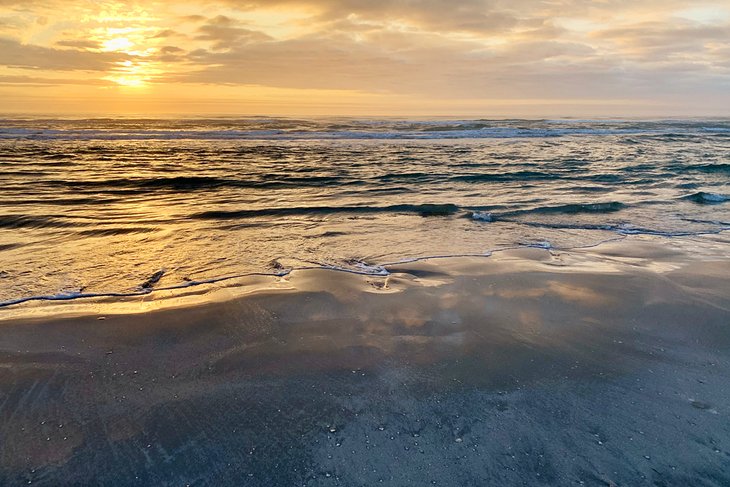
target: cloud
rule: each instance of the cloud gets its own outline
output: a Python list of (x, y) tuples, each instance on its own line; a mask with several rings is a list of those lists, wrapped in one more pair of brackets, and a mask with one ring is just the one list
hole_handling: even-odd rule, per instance
[(241, 27), (237, 21), (224, 15), (220, 15), (208, 20), (204, 25), (199, 27), (194, 39), (200, 41), (208, 41), (213, 43), (213, 49), (221, 50), (230, 48), (232, 46), (244, 43), (267, 41), (273, 38), (261, 32)]
[(479, 0), (461, 0), (457, 2), (445, 0), (278, 0), (239, 2), (234, 0), (227, 3), (233, 7), (245, 11), (276, 8), (282, 9), (295, 8), (313, 12), (312, 20), (323, 23), (334, 22), (343, 19), (356, 19), (360, 21), (368, 21), (398, 23), (406, 24), (432, 31), (497, 32), (508, 30), (520, 23), (520, 12), (507, 1)]
[(197, 14), (193, 14), (195, 15), (188, 15), (179, 17), (179, 19), (183, 21), (184, 22), (189, 22), (198, 23), (206, 21), (207, 19), (205, 16)]
[(82, 39), (75, 39), (71, 40), (60, 40), (55, 43), (57, 46), (74, 48), (75, 49), (98, 49), (101, 47), (98, 41)]
[(174, 30), (170, 29), (165, 29), (160, 31), (151, 37), (153, 39), (163, 39), (173, 37), (181, 36), (179, 33)]
[(158, 51), (155, 59), (159, 62), (168, 63), (177, 63), (185, 61), (185, 57), (186, 51), (183, 49), (176, 46), (167, 45), (160, 48)]
[(646, 22), (618, 28), (603, 29), (594, 34), (595, 38), (612, 42), (629, 58), (640, 59), (649, 62), (664, 60), (676, 55), (687, 55), (699, 60), (717, 50), (720, 45), (730, 47), (730, 24), (720, 25), (704, 25), (694, 22), (676, 21), (670, 24), (658, 22)]
[(0, 38), (0, 64), (8, 67), (38, 70), (63, 71), (83, 70), (88, 71), (106, 71), (111, 69), (118, 63), (126, 60), (128, 56), (117, 53), (100, 53), (70, 49), (59, 49), (34, 45), (26, 45), (14, 40)]
[(0, 17), (0, 31), (4, 31), (15, 32), (25, 29), (30, 25), (30, 21), (28, 19), (24, 19), (17, 16), (7, 16), (5, 17)]
[(108, 86), (114, 83), (101, 79), (77, 78), (55, 78), (37, 77), (22, 75), (0, 75), (0, 85), (35, 86), (79, 85)]
[[(527, 42), (511, 45), (504, 51), (480, 50), (475, 43), (466, 50), (461, 42), (444, 42), (438, 45), (429, 45), (428, 41), (417, 42), (389, 38), (387, 45), (358, 42), (342, 37), (335, 39), (302, 39), (240, 46), (225, 52), (199, 51), (192, 53), (192, 61), (205, 68), (175, 77), (175, 81), (218, 84), (256, 84), (287, 88), (353, 89), (374, 92), (384, 92), (452, 97), (457, 96), (484, 97), (505, 96), (512, 97), (529, 92), (530, 96), (541, 96), (547, 93), (555, 94), (552, 84), (565, 86), (560, 74), (566, 71), (565, 65), (560, 68), (542, 64), (551, 58), (582, 56), (593, 53), (590, 47), (575, 43), (555, 42), (538, 44)], [(532, 77), (555, 70), (555, 74), (540, 82)], [(603, 72), (594, 77), (593, 83), (606, 78), (604, 65)], [(578, 72), (581, 66), (574, 66), (566, 69)]]
[(657, 45), (686, 51), (695, 62), (657, 56), (652, 60), (630, 54), (642, 45), (641, 39), (609, 49), (600, 42), (609, 39), (609, 32), (598, 35), (599, 43), (589, 36), (573, 40), (561, 29), (548, 26), (539, 29), (536, 41), (529, 35), (518, 36), (515, 40), (494, 45), (486, 45), (474, 40), (452, 40), (426, 33), (399, 32), (386, 29), (366, 28), (353, 32), (341, 21), (338, 28), (329, 32), (281, 41), (251, 42), (244, 44), (220, 42), (218, 47), (228, 47), (225, 51), (200, 49), (191, 53), (188, 59), (192, 71), (170, 78), (179, 82), (242, 85), (254, 84), (286, 88), (345, 89), (447, 98), (458, 97), (491, 98), (546, 98), (595, 97), (629, 98), (633, 96), (649, 97), (680, 92), (692, 86), (718, 90), (729, 85), (730, 77), (707, 72), (709, 68), (724, 69), (716, 59), (722, 52), (712, 53), (702, 47), (703, 39), (720, 39), (720, 29), (705, 32), (706, 36), (683, 44), (672, 41), (671, 32), (663, 32), (668, 41)]
[(184, 53), (185, 51), (182, 49), (178, 47), (174, 46), (164, 46), (160, 49), (160, 53), (164, 55), (179, 55)]
[[(66, 3), (0, 0), (0, 30), (4, 21), (17, 40), (0, 39), (0, 65), (36, 71), (96, 71), (104, 79), (128, 59), (132, 76), (136, 65), (149, 84), (177, 83), (241, 86), (255, 85), (289, 89), (353, 90), (373, 94), (396, 94), (428, 100), (520, 98), (651, 99), (681, 95), (689, 100), (730, 89), (730, 6), (718, 0), (709, 0), (698, 7), (686, 0), (460, 0), (237, 0), (159, 1), (152, 4), (106, 1), (99, 4), (70, 0)], [(129, 37), (128, 53), (100, 52), (101, 42), (114, 41), (115, 37)], [(48, 19), (46, 26), (36, 23), (41, 16)]]

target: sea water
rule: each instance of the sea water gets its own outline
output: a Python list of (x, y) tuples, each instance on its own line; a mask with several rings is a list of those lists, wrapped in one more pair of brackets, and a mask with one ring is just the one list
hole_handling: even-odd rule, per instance
[(730, 119), (661, 120), (399, 120), (246, 118), (166, 120), (132, 119), (59, 120), (6, 118), (0, 121), (0, 300), (4, 306), (31, 298), (71, 298), (85, 295), (147, 293), (159, 288), (193, 286), (251, 273), (284, 274), (296, 268), (319, 267), (362, 273), (385, 274), (390, 263), (434, 256), (485, 255), (499, 249), (526, 246), (568, 250), (647, 233), (673, 239), (730, 230)]

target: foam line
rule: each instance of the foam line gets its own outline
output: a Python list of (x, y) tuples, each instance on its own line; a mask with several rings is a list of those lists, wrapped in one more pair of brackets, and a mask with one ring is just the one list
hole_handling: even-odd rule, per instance
[(33, 301), (65, 301), (96, 298), (120, 298), (141, 296), (153, 294), (162, 291), (169, 291), (217, 283), (235, 279), (258, 276), (269, 277), (284, 277), (297, 271), (312, 270), (325, 270), (366, 276), (383, 277), (390, 275), (389, 267), (415, 262), (464, 257), (488, 258), (496, 253), (525, 248), (535, 248), (544, 250), (548, 252), (559, 251), (568, 251), (594, 248), (609, 242), (623, 240), (632, 236), (644, 234), (664, 238), (671, 238), (691, 236), (714, 235), (730, 230), (730, 228), (724, 228), (716, 231), (674, 234), (656, 233), (641, 233), (637, 232), (627, 233), (618, 232), (619, 236), (603, 240), (596, 243), (569, 247), (554, 247), (547, 242), (527, 243), (488, 250), (482, 253), (451, 254), (411, 257), (389, 262), (366, 266), (380, 270), (373, 272), (322, 264), (294, 267), (278, 272), (259, 272), (236, 274), (201, 280), (196, 280), (168, 286), (124, 292), (76, 293), (61, 293), (54, 295), (29, 296), (0, 302), (0, 308), (5, 308)]

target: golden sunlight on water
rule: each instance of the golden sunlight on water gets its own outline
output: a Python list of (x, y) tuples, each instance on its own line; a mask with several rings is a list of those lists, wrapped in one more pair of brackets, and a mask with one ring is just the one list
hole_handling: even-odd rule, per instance
[[(272, 273), (311, 266), (377, 274), (389, 263), (424, 256), (481, 255), (504, 248), (572, 249), (644, 234), (669, 238), (693, 235), (717, 235), (728, 228), (724, 164), (708, 164), (706, 153), (725, 161), (729, 150), (712, 146), (728, 127), (718, 122), (625, 122), (581, 121), (556, 123), (549, 121), (420, 121), (333, 119), (302, 120), (253, 118), (196, 120), (79, 120), (36, 123), (21, 120), (0, 131), (0, 162), (9, 165), (0, 202), (5, 208), (0, 220), (2, 302), (41, 296), (111, 293), (138, 293), (152, 276), (161, 272), (156, 289), (251, 273)], [(147, 74), (130, 62), (127, 85), (110, 91), (154, 91), (154, 82), (143, 88)], [(544, 293), (582, 303), (601, 298), (551, 283)], [(639, 263), (661, 273), (667, 265), (652, 257)], [(664, 156), (670, 148), (687, 159), (680, 162)], [(591, 260), (573, 265), (596, 271)], [(527, 313), (524, 322), (535, 322)]]

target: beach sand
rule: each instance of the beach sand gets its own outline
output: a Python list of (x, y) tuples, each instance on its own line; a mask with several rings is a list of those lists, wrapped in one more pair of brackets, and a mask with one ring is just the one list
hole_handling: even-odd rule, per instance
[(449, 258), (395, 265), (387, 278), (320, 270), (298, 271), (284, 278), (261, 277), (197, 289), (185, 297), (159, 294), (127, 299), (28, 304), (0, 311), (0, 485), (219, 485), (254, 486), (337, 485), (664, 485), (730, 486), (730, 267), (726, 241), (716, 237), (686, 239), (631, 238), (589, 249), (565, 251), (528, 248), (498, 253), (488, 258)]

